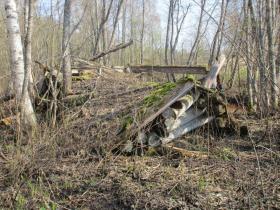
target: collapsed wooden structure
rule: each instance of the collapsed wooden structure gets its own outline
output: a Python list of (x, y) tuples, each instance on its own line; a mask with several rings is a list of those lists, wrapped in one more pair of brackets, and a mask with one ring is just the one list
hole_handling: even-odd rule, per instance
[(225, 61), (224, 56), (220, 61), (213, 65), (206, 77), (200, 81), (190, 78), (186, 78), (175, 83), (168, 83), (161, 85), (152, 92), (151, 95), (146, 97), (136, 117), (132, 120), (130, 125), (125, 124), (126, 128), (123, 138), (127, 140), (124, 144), (122, 150), (124, 152), (132, 152), (135, 148), (156, 147), (167, 144), (176, 139), (197, 128), (199, 128), (206, 124), (211, 123), (217, 128), (221, 130), (235, 130), (238, 126), (228, 111), (226, 99), (223, 94), (216, 90), (217, 83), (216, 79)]
[[(188, 77), (180, 80), (176, 83), (168, 83), (157, 86), (145, 99), (136, 116), (131, 117), (125, 116), (124, 118), (129, 121), (124, 123), (126, 129), (122, 129), (122, 139), (125, 139), (122, 149), (123, 152), (131, 152), (135, 149), (139, 148), (156, 147), (167, 144), (176, 139), (211, 122), (217, 128), (221, 130), (236, 130), (238, 126), (228, 111), (228, 107), (225, 96), (217, 90), (217, 78), (219, 73), (225, 62), (225, 58), (223, 56), (220, 60), (216, 62), (208, 72), (205, 67), (199, 66), (194, 67), (186, 66), (150, 66), (146, 65), (123, 67), (118, 66), (114, 67), (105, 66), (78, 58), (74, 59), (80, 64), (72, 68), (72, 74), (74, 81), (78, 78), (84, 80), (87, 73), (101, 74), (103, 69), (112, 73), (116, 72), (131, 73), (157, 72), (164, 73), (175, 73), (191, 75), (203, 75), (202, 79), (198, 80)], [(62, 74), (57, 70), (51, 69), (39, 62), (35, 61), (44, 72), (45, 76), (43, 86), (40, 88), (38, 100), (40, 105), (43, 102), (47, 103), (52, 102), (52, 87), (55, 82), (60, 90), (60, 84), (62, 80)], [(93, 92), (76, 95), (72, 95), (60, 98), (59, 93), (56, 93), (60, 103), (77, 105), (76, 100), (82, 103), (88, 99), (94, 97)], [(7, 124), (7, 120), (2, 122)]]

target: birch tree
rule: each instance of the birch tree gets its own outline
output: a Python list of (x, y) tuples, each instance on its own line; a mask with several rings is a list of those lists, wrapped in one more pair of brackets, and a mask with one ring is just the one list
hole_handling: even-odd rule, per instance
[[(5, 0), (6, 24), (7, 28), (9, 45), (10, 51), (13, 86), (16, 98), (17, 103), (21, 102), (21, 114), (24, 124), (32, 127), (36, 127), (36, 117), (34, 111), (28, 91), (28, 86), (29, 76), (28, 72), (24, 72), (24, 62), (23, 49), (20, 31), (18, 15), (17, 10), (17, 6), (15, 0)], [(29, 5), (33, 3), (29, 2)], [(29, 27), (33, 27), (30, 24)], [(30, 16), (30, 11), (29, 12), (29, 18)]]

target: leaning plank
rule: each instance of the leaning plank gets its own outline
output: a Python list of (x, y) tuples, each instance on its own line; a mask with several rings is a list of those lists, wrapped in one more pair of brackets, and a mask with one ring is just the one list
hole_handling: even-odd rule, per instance
[(129, 67), (131, 72), (134, 73), (153, 72), (168, 73), (172, 73), (189, 74), (198, 74), (203, 75), (207, 74), (207, 72), (206, 67), (200, 66), (153, 66), (145, 65), (141, 65), (139, 66), (131, 66)]
[(102, 57), (106, 56), (106, 55), (117, 51), (125, 48), (133, 44), (133, 40), (128, 41), (130, 42), (120, 44), (115, 46), (115, 47), (109, 49), (105, 51), (101, 52), (98, 54), (94, 56), (92, 56), (94, 57), (90, 59), (90, 61), (94, 61)]
[(193, 89), (194, 85), (194, 83), (190, 81), (188, 81), (179, 91), (175, 93), (176, 95), (171, 98), (166, 104), (159, 108), (157, 112), (149, 117), (140, 125), (139, 124), (138, 131), (140, 131), (144, 128), (157, 117), (167, 109), (175, 102), (182, 97), (189, 91)]

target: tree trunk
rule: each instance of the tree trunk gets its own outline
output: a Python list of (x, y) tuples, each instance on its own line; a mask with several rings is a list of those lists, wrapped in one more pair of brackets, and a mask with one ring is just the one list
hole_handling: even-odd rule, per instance
[[(102, 16), (101, 21), (98, 27), (97, 34), (96, 32), (95, 46), (93, 52), (93, 56), (95, 56), (97, 52), (100, 38), (101, 35), (103, 35), (104, 29), (104, 27), (106, 23), (108, 20), (111, 9), (112, 8), (113, 0), (110, 0), (109, 6), (106, 12), (106, 1), (104, 0), (102, 2)], [(96, 13), (97, 15), (97, 10)], [(98, 19), (97, 16), (96, 18)]]
[(170, 12), (170, 17), (171, 23), (169, 24), (171, 24), (170, 41), (169, 39), (170, 45), (169, 43), (170, 47), (170, 64), (173, 65), (173, 54), (172, 50), (173, 44), (174, 28), (174, 9), (175, 5), (174, 0), (170, 0), (170, 7), (169, 7), (171, 11)]
[(120, 0), (118, 6), (116, 15), (114, 19), (113, 28), (113, 29), (109, 43), (108, 48), (110, 48), (112, 44), (114, 38), (115, 32), (117, 27), (116, 27), (118, 23), (120, 11), (121, 11), (122, 3), (123, 5), (124, 0)]
[(172, 1), (170, 0), (169, 7), (169, 11), (167, 25), (166, 32), (165, 47), (165, 65), (168, 65), (169, 64), (168, 60), (168, 56), (169, 40), (170, 29), (171, 13), (171, 3)]
[[(28, 92), (28, 83), (29, 79), (28, 74), (24, 74), (24, 63), (23, 50), (20, 32), (18, 17), (17, 8), (15, 0), (5, 0), (5, 7), (7, 22), (6, 20), (8, 35), (9, 45), (11, 56), (11, 65), (12, 71), (13, 85), (15, 93), (17, 103), (21, 102), (21, 111), (23, 122), (24, 124), (32, 127), (36, 127), (36, 117), (34, 111)], [(33, 24), (29, 24), (28, 32), (31, 40), (31, 30), (29, 30), (32, 25)], [(29, 15), (30, 19), (32, 19), (32, 16), (30, 16), (30, 10)], [(32, 3), (30, 1), (29, 5)], [(25, 87), (23, 86), (25, 82)], [(32, 15), (32, 10), (31, 13)]]
[(141, 44), (140, 49), (141, 47), (140, 52), (140, 64), (143, 64), (144, 56), (144, 38), (145, 22), (145, 0), (142, 0), (142, 27), (141, 31), (140, 44)]
[[(132, 40), (134, 37), (134, 28), (133, 30), (134, 24), (133, 24), (134, 22), (134, 15), (133, 17), (134, 7), (133, 9), (134, 3), (133, 5), (134, 0), (130, 0), (130, 39)], [(130, 53), (130, 64), (133, 64), (133, 50), (134, 46), (133, 45), (129, 47)]]
[[(210, 56), (208, 64), (210, 66), (212, 66), (212, 63), (217, 59), (218, 59), (220, 52), (221, 45), (223, 34), (224, 25), (225, 17), (227, 9), (228, 2), (229, 0), (222, 0), (221, 10), (221, 14), (219, 22), (217, 31), (214, 37), (212, 45), (211, 50)], [(224, 2), (226, 1), (226, 3)]]
[(266, 23), (267, 29), (268, 47), (268, 51), (269, 67), (270, 71), (271, 87), (271, 100), (273, 108), (275, 108), (275, 110), (278, 106), (278, 92), (276, 76), (276, 70), (275, 65), (273, 39), (272, 20), (272, 15), (271, 0), (266, 0)]
[[(32, 30), (33, 27), (33, 18), (32, 17), (30, 22), (29, 18), (30, 16), (29, 9), (30, 5), (29, 4), (29, 0), (24, 0), (24, 30), (23, 37), (24, 37), (22, 41), (23, 41), (24, 46), (23, 50), (24, 54), (24, 61), (26, 66), (26, 56), (30, 56), (31, 58), (31, 53), (27, 52), (26, 45), (28, 37), (32, 32), (28, 34), (28, 28), (30, 23), (32, 25), (30, 30)], [(30, 69), (29, 74), (29, 78), (28, 87), (29, 93), (32, 99), (35, 95), (35, 91), (33, 81), (32, 71)], [(36, 1), (33, 0), (32, 7), (36, 7), (35, 6)], [(30, 57), (30, 59), (31, 65), (32, 67), (32, 62)], [(31, 48), (30, 46), (30, 50), (31, 52)], [(26, 68), (25, 66), (25, 70), (26, 72)], [(34, 11), (30, 12), (33, 13), (33, 12)], [(32, 14), (31, 14), (32, 16), (34, 15)], [(29, 42), (31, 42), (30, 40)], [(33, 11), (33, 8), (32, 9)]]
[(252, 65), (250, 61), (250, 56), (251, 54), (250, 50), (249, 29), (249, 16), (248, 18), (249, 12), (247, 2), (247, 0), (245, 0), (244, 3), (243, 8), (244, 6), (245, 30), (245, 43), (246, 51), (247, 69), (247, 89), (249, 101), (249, 107), (250, 109), (254, 109), (255, 102), (253, 96), (253, 70)]
[[(123, 8), (123, 12), (122, 27), (122, 43), (125, 43), (126, 41), (126, 1)], [(125, 65), (125, 48), (121, 50), (121, 62), (124, 67)]]
[(266, 90), (266, 73), (264, 57), (264, 53), (263, 48), (264, 50), (263, 41), (263, 36), (261, 26), (261, 19), (257, 22), (255, 18), (255, 14), (253, 5), (252, 0), (248, 0), (248, 7), (250, 11), (250, 15), (252, 28), (252, 34), (255, 34), (255, 41), (257, 46), (257, 50), (259, 59), (258, 60), (258, 64), (260, 75), (260, 88), (259, 95), (260, 100), (258, 106), (259, 104), (259, 109), (261, 110), (265, 109), (266, 112), (269, 104), (268, 98), (268, 94)]
[[(277, 47), (278, 45), (277, 49), (278, 53), (277, 51), (276, 65), (276, 69), (277, 67), (276, 72), (277, 82), (278, 88), (280, 84), (280, 25), (278, 22), (279, 26), (278, 24), (278, 30), (276, 34), (277, 35), (276, 42)], [(276, 12), (274, 13), (279, 14), (275, 17), (277, 17), (279, 21), (280, 17), (280, 1), (278, 1), (276, 8)]]
[(72, 80), (71, 63), (70, 46), (71, 26), (71, 16), (72, 0), (65, 0), (64, 11), (63, 33), (62, 49), (63, 61), (62, 68), (63, 76), (63, 80), (64, 94), (67, 95), (71, 93), (72, 93)]
[(199, 20), (197, 31), (194, 43), (192, 46), (187, 62), (187, 65), (192, 65), (192, 62), (194, 58), (196, 53), (195, 53), (200, 41), (201, 36), (201, 32), (203, 16), (206, 0), (201, 0), (201, 8)]

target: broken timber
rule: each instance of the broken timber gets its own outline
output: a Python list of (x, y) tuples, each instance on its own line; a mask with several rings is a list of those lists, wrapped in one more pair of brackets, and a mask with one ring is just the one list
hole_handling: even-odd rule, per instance
[(206, 75), (207, 73), (206, 67), (200, 66), (154, 66), (144, 65), (140, 65), (138, 66), (131, 66), (129, 67), (131, 72), (134, 73), (152, 72), (169, 73), (190, 74), (193, 74)]
[[(216, 90), (216, 78), (225, 62), (225, 58), (223, 56), (218, 63), (214, 64), (207, 76), (200, 82), (190, 78), (187, 78), (175, 84), (163, 85), (152, 92), (144, 102), (144, 107), (141, 107), (136, 117), (132, 118), (134, 122), (129, 126), (125, 126), (128, 128), (125, 132), (124, 138), (128, 140), (124, 146), (122, 151), (127, 152), (131, 152), (135, 149), (139, 148), (139, 144), (142, 148), (163, 146), (191, 131), (211, 122), (219, 129), (235, 129), (235, 124), (227, 111), (227, 103), (225, 97)], [(154, 103), (150, 103), (151, 100), (160, 100)]]

